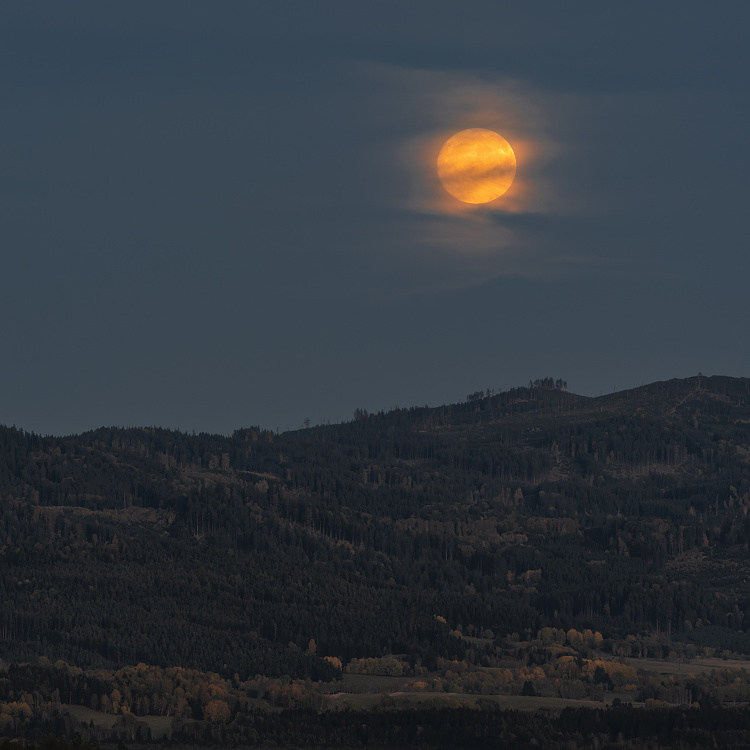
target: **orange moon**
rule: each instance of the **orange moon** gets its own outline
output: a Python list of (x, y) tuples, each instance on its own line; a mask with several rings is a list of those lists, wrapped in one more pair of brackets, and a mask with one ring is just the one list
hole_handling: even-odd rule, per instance
[(516, 174), (516, 159), (514, 151), (508, 142), (496, 132), (480, 128), (474, 128), (458, 132), (446, 141), (439, 153), (437, 161), (437, 172), (445, 190), (455, 198), (465, 203), (476, 204), (488, 203), (500, 197), (510, 188)]

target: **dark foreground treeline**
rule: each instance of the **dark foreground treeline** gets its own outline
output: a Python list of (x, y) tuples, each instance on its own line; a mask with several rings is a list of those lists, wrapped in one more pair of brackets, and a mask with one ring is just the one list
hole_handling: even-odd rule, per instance
[[(558, 716), (540, 712), (507, 711), (494, 708), (399, 708), (375, 711), (331, 711), (318, 714), (310, 710), (249, 716), (241, 738), (228, 736), (221, 741), (238, 741), (275, 747), (400, 748), (518, 748), (541, 747), (553, 750), (558, 748), (621, 747), (643, 748), (660, 747), (750, 747), (750, 712), (746, 709), (706, 708), (642, 710), (625, 707), (614, 709), (564, 709)], [(211, 731), (207, 726), (203, 737), (197, 727), (177, 734), (176, 739), (188, 742), (206, 741)]]
[[(625, 706), (607, 709), (565, 709), (558, 715), (535, 712), (504, 711), (490, 708), (412, 708), (395, 710), (314, 712), (302, 710), (248, 715), (240, 733), (230, 733), (202, 723), (193, 723), (173, 735), (170, 745), (242, 744), (265, 748), (305, 748), (322, 747), (351, 748), (518, 748), (541, 747), (551, 750), (573, 750), (588, 748), (746, 748), (750, 746), (750, 712), (747, 708), (729, 709), (705, 705), (701, 707), (643, 710)], [(26, 747), (31, 750), (96, 750), (98, 744), (85, 742), (77, 734), (72, 741), (49, 735)], [(0, 746), (0, 750), (10, 750), (19, 746), (6, 740)]]

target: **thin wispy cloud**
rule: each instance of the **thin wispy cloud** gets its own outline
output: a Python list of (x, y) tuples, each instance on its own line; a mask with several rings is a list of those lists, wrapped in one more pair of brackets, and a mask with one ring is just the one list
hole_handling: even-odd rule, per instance
[[(555, 222), (591, 213), (591, 202), (586, 199), (586, 187), (573, 172), (566, 176), (563, 164), (573, 161), (581, 143), (576, 124), (583, 101), (580, 95), (538, 91), (521, 81), (502, 76), (488, 76), (462, 71), (424, 70), (374, 64), (362, 65), (363, 74), (381, 84), (378, 118), (391, 113), (395, 125), (404, 135), (387, 140), (381, 148), (383, 162), (400, 177), (402, 189), (378, 197), (401, 217), (392, 238), (400, 253), (400, 267), (408, 265), (404, 256), (420, 260), (424, 271), (414, 290), (423, 292), (426, 277), (440, 288), (459, 288), (485, 282), (489, 278), (504, 275), (540, 276), (559, 274), (561, 246), (556, 242), (539, 243), (540, 235), (549, 235)], [(517, 157), (516, 177), (507, 194), (488, 204), (467, 204), (455, 199), (442, 187), (436, 168), (438, 154), (445, 141), (461, 129), (482, 128), (498, 132), (510, 143)], [(378, 262), (388, 263), (387, 253)]]

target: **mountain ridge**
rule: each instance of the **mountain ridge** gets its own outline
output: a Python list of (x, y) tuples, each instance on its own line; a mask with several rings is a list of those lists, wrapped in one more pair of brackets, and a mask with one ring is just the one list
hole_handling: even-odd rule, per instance
[(359, 410), (352, 421), (282, 433), (244, 427), (228, 437), (153, 428), (103, 428), (68, 437), (42, 437), (13, 428), (0, 428), (0, 551), (3, 616), (0, 658), (61, 657), (83, 666), (120, 666), (140, 661), (165, 666), (177, 664), (227, 673), (333, 677), (337, 669), (327, 657), (341, 661), (400, 652), (418, 660), (460, 657), (467, 645), (449, 635), (458, 627), (505, 636), (550, 626), (599, 630), (614, 644), (635, 633), (660, 632), (723, 648), (748, 651), (747, 545), (750, 537), (750, 379), (699, 377), (661, 382), (599, 397), (582, 397), (555, 387), (523, 387), (439, 407), (415, 407), (373, 414)]

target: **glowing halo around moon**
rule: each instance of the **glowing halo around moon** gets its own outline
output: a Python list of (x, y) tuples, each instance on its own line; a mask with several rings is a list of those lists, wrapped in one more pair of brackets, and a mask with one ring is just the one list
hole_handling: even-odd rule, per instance
[(437, 172), (442, 185), (449, 194), (460, 201), (471, 204), (481, 204), (493, 201), (507, 192), (513, 182), (516, 171), (516, 156), (510, 144), (496, 132), (480, 128), (475, 128), (460, 131), (447, 140), (440, 150), (437, 161)]

